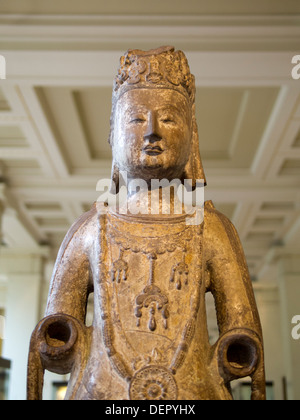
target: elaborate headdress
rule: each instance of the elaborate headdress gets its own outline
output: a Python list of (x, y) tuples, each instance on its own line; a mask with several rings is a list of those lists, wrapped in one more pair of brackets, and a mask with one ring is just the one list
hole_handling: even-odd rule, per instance
[[(191, 107), (192, 111), (192, 145), (190, 157), (185, 168), (183, 179), (191, 179), (194, 187), (197, 179), (203, 179), (206, 185), (205, 176), (201, 160), (199, 149), (199, 143), (197, 125), (195, 115), (195, 78), (190, 72), (187, 59), (182, 51), (175, 51), (174, 47), (168, 46), (164, 46), (159, 48), (147, 51), (137, 50), (129, 50), (121, 57), (119, 70), (114, 82), (112, 102), (111, 133), (109, 139), (110, 145), (112, 136), (114, 111), (115, 105), (120, 96), (129, 90), (143, 88), (159, 88), (176, 90), (185, 96)], [(112, 175), (112, 179), (117, 181), (116, 170), (117, 172), (113, 161)]]

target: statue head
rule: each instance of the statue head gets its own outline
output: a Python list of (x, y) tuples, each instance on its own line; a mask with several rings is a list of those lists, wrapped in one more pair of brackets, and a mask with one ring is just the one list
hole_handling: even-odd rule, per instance
[(148, 180), (165, 178), (171, 180), (176, 178), (192, 180), (194, 186), (197, 179), (205, 179), (199, 151), (197, 126), (195, 115), (195, 82), (194, 77), (190, 72), (189, 66), (186, 58), (182, 51), (175, 51), (173, 47), (162, 47), (151, 51), (130, 50), (121, 57), (119, 70), (114, 82), (112, 101), (111, 128), (109, 140), (113, 153), (112, 179), (118, 186), (119, 171), (126, 171), (129, 177)]

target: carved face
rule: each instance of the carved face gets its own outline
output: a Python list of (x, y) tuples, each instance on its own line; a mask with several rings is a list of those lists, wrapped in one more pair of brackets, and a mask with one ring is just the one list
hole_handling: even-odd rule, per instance
[(114, 160), (120, 170), (127, 172), (128, 176), (148, 180), (152, 178), (160, 179), (165, 178), (170, 179), (181, 178), (191, 150), (192, 126), (192, 119), (190, 106), (186, 98), (177, 91), (170, 89), (145, 89), (131, 89), (120, 97), (116, 105), (114, 120), (114, 132), (112, 145)]

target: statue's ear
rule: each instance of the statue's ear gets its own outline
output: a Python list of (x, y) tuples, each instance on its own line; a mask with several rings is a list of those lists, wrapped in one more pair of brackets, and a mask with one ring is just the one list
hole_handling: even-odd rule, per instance
[(111, 178), (111, 182), (109, 192), (112, 194), (118, 194), (119, 190), (119, 169), (114, 160), (114, 158), (112, 164)]
[(193, 111), (192, 126), (193, 124), (192, 133), (192, 144), (190, 156), (185, 168), (184, 175), (184, 179), (188, 179), (192, 180), (193, 187), (196, 187), (196, 180), (204, 180), (204, 185), (206, 185), (206, 179), (203, 167), (199, 149), (199, 142), (197, 125), (194, 110), (194, 105), (193, 107)]
[[(111, 178), (111, 182), (110, 186), (109, 191), (112, 194), (118, 194), (119, 190), (119, 169), (115, 162), (114, 157), (112, 161)], [(112, 149), (114, 138), (114, 105), (113, 103), (110, 119), (110, 131), (108, 139), (108, 142), (111, 148)]]

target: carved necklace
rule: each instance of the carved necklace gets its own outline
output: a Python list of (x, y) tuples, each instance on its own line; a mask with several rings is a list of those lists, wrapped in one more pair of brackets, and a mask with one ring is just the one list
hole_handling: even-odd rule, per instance
[(155, 283), (154, 277), (155, 267), (155, 263), (158, 254), (163, 254), (166, 252), (174, 252), (177, 247), (182, 251), (182, 261), (173, 266), (170, 277), (170, 283), (176, 282), (177, 291), (181, 289), (183, 283), (187, 286), (189, 273), (188, 266), (185, 261), (186, 246), (181, 244), (186, 243), (192, 239), (192, 231), (186, 227), (174, 234), (163, 235), (163, 241), (159, 238), (152, 238), (150, 243), (149, 238), (130, 234), (129, 232), (123, 233), (120, 229), (116, 229), (108, 218), (108, 225), (110, 233), (110, 238), (119, 248), (119, 258), (113, 262), (111, 270), (111, 280), (119, 283), (127, 280), (128, 264), (124, 261), (123, 256), (124, 251), (129, 250), (135, 253), (139, 252), (147, 256), (149, 263), (149, 276), (147, 285), (137, 297), (136, 302), (135, 315), (137, 319), (136, 325), (140, 327), (140, 320), (143, 314), (143, 308), (149, 308), (149, 321), (148, 326), (150, 331), (155, 331), (157, 324), (155, 315), (156, 311), (160, 311), (164, 321), (164, 326), (166, 330), (168, 326), (167, 321), (169, 317), (168, 302), (168, 298)]
[[(196, 290), (191, 299), (191, 307), (190, 316), (180, 335), (171, 360), (166, 366), (148, 364), (137, 371), (134, 367), (130, 368), (121, 355), (116, 350), (114, 344), (114, 331), (110, 313), (107, 284), (107, 279), (113, 282), (127, 281), (128, 265), (123, 259), (123, 251), (129, 249), (134, 252), (142, 252), (147, 255), (149, 262), (149, 278), (146, 286), (136, 298), (135, 314), (138, 327), (145, 308), (149, 310), (149, 318), (148, 327), (150, 331), (154, 331), (157, 326), (156, 311), (160, 312), (163, 319), (164, 328), (168, 328), (169, 311), (168, 307), (169, 303), (167, 297), (155, 283), (154, 274), (154, 266), (157, 255), (168, 251), (173, 252), (181, 241), (177, 239), (191, 240), (192, 236), (191, 229), (187, 227), (175, 234), (168, 235), (168, 241), (162, 241), (158, 239), (149, 245), (149, 241), (141, 237), (134, 237), (134, 241), (128, 239), (128, 235), (124, 236), (119, 230), (115, 231), (106, 214), (100, 214), (99, 219), (100, 236), (99, 270), (98, 276), (99, 282), (99, 300), (103, 341), (110, 360), (117, 373), (129, 383), (129, 398), (133, 400), (137, 399), (156, 400), (177, 399), (178, 393), (175, 377), (177, 371), (183, 364), (195, 332), (196, 320), (200, 304), (200, 290), (202, 274), (201, 258), (198, 259), (199, 263), (196, 267), (195, 280)], [(169, 282), (174, 282), (176, 277), (176, 288), (180, 290), (183, 283), (188, 285), (188, 267), (184, 260), (185, 247), (181, 247), (183, 252), (183, 260), (173, 266)], [(113, 263), (109, 274), (106, 264), (107, 250), (106, 233), (108, 228), (110, 229), (112, 241), (120, 246), (119, 258)], [(202, 242), (203, 224), (196, 228), (197, 255), (202, 256)], [(133, 248), (132, 243), (136, 244)]]

